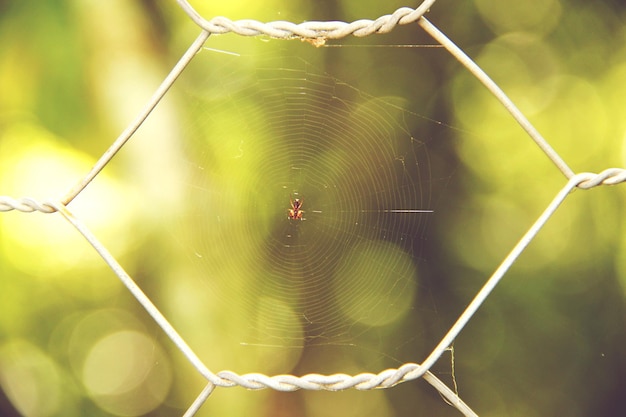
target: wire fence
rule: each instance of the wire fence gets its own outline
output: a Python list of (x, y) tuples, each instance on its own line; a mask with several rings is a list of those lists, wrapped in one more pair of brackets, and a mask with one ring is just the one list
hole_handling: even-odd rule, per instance
[[(207, 20), (196, 12), (186, 0), (177, 0), (182, 11), (202, 30), (161, 84), (141, 112), (111, 145), (88, 173), (65, 194), (45, 201), (39, 201), (29, 197), (15, 198), (0, 195), (0, 211), (58, 213), (84, 237), (162, 330), (207, 382), (183, 416), (194, 416), (217, 387), (239, 386), (253, 390), (269, 388), (276, 391), (319, 390), (336, 391), (352, 389), (367, 390), (393, 387), (404, 382), (422, 378), (434, 387), (448, 402), (466, 416), (477, 415), (458, 395), (431, 372), (433, 366), (451, 346), (517, 259), (574, 189), (589, 189), (600, 186), (615, 185), (626, 181), (626, 170), (621, 168), (608, 168), (599, 173), (575, 172), (500, 88), (478, 65), (441, 30), (424, 16), (434, 6), (435, 0), (425, 0), (416, 8), (403, 7), (388, 15), (382, 16), (375, 20), (359, 20), (351, 23), (314, 21), (298, 24), (281, 21), (265, 23), (252, 20), (233, 21), (223, 17)], [(287, 375), (266, 375), (259, 373), (238, 374), (230, 371), (214, 372), (208, 368), (184, 338), (96, 236), (68, 206), (107, 166), (120, 149), (129, 141), (213, 34), (232, 33), (243, 36), (265, 35), (277, 39), (303, 39), (319, 46), (330, 40), (341, 39), (348, 36), (363, 37), (390, 32), (400, 25), (418, 26), (444, 48), (478, 80), (490, 91), (563, 175), (563, 185), (543, 212), (499, 265), (429, 355), (418, 363), (406, 363), (396, 368), (373, 373), (367, 372), (351, 375), (341, 373), (329, 375), (309, 374), (301, 376)]]

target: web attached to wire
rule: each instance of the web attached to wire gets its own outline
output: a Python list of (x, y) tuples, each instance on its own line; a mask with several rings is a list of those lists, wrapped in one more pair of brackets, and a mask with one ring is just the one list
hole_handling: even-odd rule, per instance
[[(431, 302), (427, 280), (420, 271), (427, 227), (436, 212), (428, 141), (434, 129), (446, 129), (445, 125), (404, 109), (405, 99), (397, 97), (374, 97), (329, 75), (299, 57), (283, 54), (233, 56), (206, 52), (195, 57), (199, 67), (189, 69), (204, 76), (203, 82), (186, 83), (190, 117), (186, 134), (187, 194), (188, 210), (178, 224), (203, 290), (244, 328), (232, 342), (239, 345), (284, 348), (324, 345), (362, 346), (372, 333), (388, 328), (403, 328), (423, 309), (433, 312), (433, 305), (419, 306), (424, 298)], [(294, 202), (300, 215), (293, 215)]]

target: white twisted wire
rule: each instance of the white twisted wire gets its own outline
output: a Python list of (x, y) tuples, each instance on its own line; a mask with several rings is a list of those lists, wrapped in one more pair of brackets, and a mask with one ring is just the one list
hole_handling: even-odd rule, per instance
[(46, 203), (41, 203), (34, 199), (25, 197), (20, 199), (15, 199), (8, 196), (0, 196), (0, 212), (6, 212), (14, 210), (29, 213), (36, 211), (47, 213), (52, 213), (56, 211), (55, 208)]
[(328, 21), (324, 22), (312, 21), (299, 24), (285, 21), (277, 21), (265, 23), (249, 19), (233, 21), (225, 17), (216, 17), (208, 21), (197, 13), (186, 0), (177, 0), (178, 4), (191, 19), (204, 30), (212, 34), (223, 34), (231, 32), (244, 36), (252, 36), (265, 35), (275, 38), (287, 39), (291, 38), (314, 39), (340, 39), (352, 35), (359, 37), (363, 37), (373, 34), (390, 33), (397, 25), (405, 25), (416, 21), (422, 17), (436, 1), (434, 0), (425, 0), (415, 9), (404, 7), (398, 9), (391, 14), (382, 16), (375, 20), (363, 19), (349, 23), (338, 21)]
[(216, 374), (222, 380), (216, 384), (224, 387), (241, 386), (248, 389), (255, 390), (269, 388), (280, 391), (293, 391), (301, 389), (310, 390), (319, 390), (338, 391), (353, 388), (360, 390), (370, 390), (378, 388), (388, 388), (403, 382), (416, 379), (422, 376), (426, 370), (414, 363), (407, 363), (396, 369), (387, 369), (377, 374), (369, 373), (363, 373), (352, 376), (345, 374), (322, 375), (318, 374), (308, 374), (301, 377), (290, 375), (267, 376), (263, 374), (255, 373), (240, 375), (230, 371), (223, 371)]
[(616, 185), (623, 182), (626, 182), (626, 169), (618, 168), (610, 168), (603, 171), (598, 174), (592, 173), (584, 173), (578, 175), (584, 175), (588, 178), (578, 184), (577, 187), (583, 189), (589, 189), (601, 185)]

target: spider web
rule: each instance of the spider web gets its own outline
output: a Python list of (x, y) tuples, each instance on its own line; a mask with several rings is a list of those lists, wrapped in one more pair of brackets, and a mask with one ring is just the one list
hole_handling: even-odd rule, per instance
[[(434, 130), (448, 129), (444, 124), (405, 110), (406, 99), (395, 96), (374, 97), (325, 73), (309, 61), (283, 52), (234, 56), (203, 53), (194, 60), (193, 81), (186, 81), (185, 99), (190, 117), (185, 135), (188, 173), (185, 184), (187, 208), (177, 227), (193, 265), (192, 273), (203, 283), (198, 290), (221, 316), (236, 324), (226, 337), (237, 347), (287, 349), (322, 346), (341, 346), (382, 352), (381, 334), (400, 333), (394, 343), (406, 344), (420, 334), (413, 326), (414, 315), (435, 313), (427, 277), (421, 272), (427, 227), (436, 213), (436, 186), (440, 181), (432, 177), (428, 139)], [(302, 220), (288, 218), (293, 200), (301, 200)]]

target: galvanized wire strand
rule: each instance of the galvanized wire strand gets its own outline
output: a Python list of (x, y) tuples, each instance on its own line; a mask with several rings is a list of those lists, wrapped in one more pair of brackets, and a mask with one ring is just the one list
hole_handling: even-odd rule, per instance
[(194, 401), (190, 407), (186, 411), (183, 417), (193, 417), (207, 400), (214, 390), (216, 386), (209, 382)]
[(0, 212), (5, 212), (15, 210), (27, 213), (37, 211), (45, 213), (52, 213), (56, 211), (55, 208), (45, 203), (41, 203), (31, 198), (26, 197), (19, 200), (8, 196), (0, 196)]
[(464, 401), (462, 401), (458, 394), (454, 392), (445, 384), (441, 380), (436, 377), (429, 370), (421, 377), (426, 381), (432, 385), (449, 403), (452, 406), (459, 410), (461, 413), (467, 417), (479, 417)]
[(425, 18), (421, 18), (417, 22), (423, 29), (445, 48), (464, 66), (493, 94), (540, 148), (550, 159), (555, 165), (568, 179), (574, 176), (574, 172), (544, 138), (497, 84), (466, 54), (442, 32)]
[(368, 390), (393, 387), (398, 384), (421, 377), (434, 387), (448, 400), (450, 404), (467, 417), (477, 417), (476, 413), (454, 392), (432, 373), (420, 365), (413, 363), (407, 363), (396, 369), (388, 369), (378, 374), (364, 373), (353, 376), (342, 374), (326, 375), (310, 374), (299, 377), (287, 375), (268, 376), (256, 373), (241, 375), (228, 371), (223, 371), (217, 374), (225, 380), (231, 381), (233, 386), (240, 386), (254, 390), (269, 388), (280, 391), (295, 391), (299, 389), (337, 391), (353, 388), (359, 390)]
[[(310, 374), (299, 377), (292, 375), (283, 375), (269, 376), (257, 373), (252, 373), (240, 375), (230, 371), (218, 372), (218, 376), (229, 382), (229, 387), (238, 385), (248, 389), (255, 390), (269, 388), (280, 391), (295, 391), (300, 389), (313, 390), (341, 391), (353, 388), (359, 390), (370, 390), (380, 388), (389, 388), (403, 382), (418, 378), (425, 372), (420, 365), (413, 363), (407, 363), (396, 369), (387, 369), (377, 374), (369, 373), (363, 373), (352, 376), (340, 373), (330, 375)], [(414, 376), (417, 369), (419, 376)]]
[[(523, 236), (487, 281), (440, 342), (422, 364), (424, 368), (429, 369), (451, 345), (456, 338), (513, 264), (542, 228), (573, 189), (581, 184), (590, 183), (595, 183), (597, 178), (608, 178), (604, 170), (602, 174), (586, 173), (581, 173), (573, 176), (561, 190), (557, 194), (537, 220)], [(598, 183), (602, 183), (601, 179)]]
[(577, 185), (578, 188), (585, 189), (589, 189), (601, 185), (616, 185), (623, 182), (626, 182), (626, 169), (618, 168), (610, 168), (605, 170), (598, 174), (588, 173), (584, 173), (589, 177)]
[(47, 204), (53, 207), (73, 226), (80, 232), (113, 271), (129, 291), (189, 361), (213, 386), (223, 382), (207, 368), (169, 322), (130, 276), (117, 261), (115, 258), (95, 236), (85, 224), (72, 214), (68, 208), (61, 202), (49, 202)]
[(415, 9), (404, 7), (398, 9), (392, 14), (382, 16), (375, 20), (363, 19), (349, 23), (338, 21), (328, 21), (324, 22), (312, 21), (299, 24), (283, 21), (277, 21), (265, 23), (253, 20), (243, 20), (233, 21), (225, 17), (216, 17), (208, 21), (197, 13), (186, 0), (177, 0), (178, 4), (191, 19), (204, 30), (213, 34), (235, 33), (244, 36), (251, 36), (266, 35), (274, 38), (289, 39), (293, 38), (310, 39), (340, 39), (352, 35), (358, 37), (363, 37), (373, 34), (390, 33), (397, 25), (405, 25), (417, 21), (434, 4), (436, 0), (425, 0)]
[[(71, 189), (60, 199), (63, 205), (69, 204), (102, 170), (139, 128), (157, 105), (185, 68), (201, 48), (211, 34), (203, 30), (200, 34), (169, 73), (140, 113), (103, 154), (89, 172)], [(30, 212), (37, 211), (45, 213), (53, 213), (57, 209), (47, 203), (41, 203), (31, 198), (27, 198), (16, 199), (6, 196), (0, 196), (0, 212), (16, 210), (23, 212)]]
[(165, 78), (156, 90), (152, 97), (139, 114), (104, 153), (85, 177), (80, 180), (61, 200), (64, 205), (68, 204), (90, 183), (132, 136), (138, 129), (157, 105), (185, 68), (201, 48), (211, 34), (203, 30), (200, 34)]

